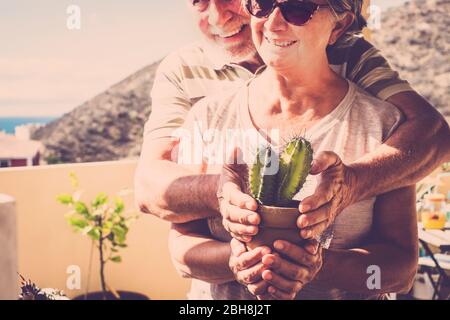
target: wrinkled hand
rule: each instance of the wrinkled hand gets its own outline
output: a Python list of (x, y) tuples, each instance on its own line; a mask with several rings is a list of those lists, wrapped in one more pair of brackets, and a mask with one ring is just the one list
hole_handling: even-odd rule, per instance
[[(262, 263), (267, 269), (262, 272), (262, 278), (266, 284), (260, 284), (260, 287), (253, 288), (256, 292), (260, 293), (267, 287), (267, 293), (274, 299), (279, 300), (293, 300), (301, 289), (308, 283), (314, 279), (321, 269), (323, 264), (322, 253), (322, 249), (316, 241), (311, 240), (303, 247), (284, 241), (279, 240), (274, 243), (276, 252), (273, 254), (267, 254), (263, 256)], [(264, 298), (264, 296), (258, 298)]]
[(271, 249), (267, 247), (259, 247), (249, 251), (247, 251), (246, 246), (236, 239), (232, 239), (230, 243), (231, 249), (231, 253), (229, 261), (229, 266), (234, 275), (237, 282), (247, 287), (262, 281), (262, 272), (268, 268), (262, 263), (263, 256), (271, 253)]
[(250, 242), (253, 236), (259, 232), (258, 226), (260, 222), (260, 217), (256, 212), (258, 205), (255, 199), (242, 191), (245, 185), (244, 179), (247, 175), (248, 171), (248, 167), (242, 160), (242, 152), (237, 148), (235, 148), (231, 159), (223, 166), (219, 183), (217, 196), (219, 201), (220, 211), (222, 215), (224, 228), (236, 239), (242, 242)]
[(306, 239), (310, 239), (319, 235), (329, 226), (333, 223), (337, 215), (345, 208), (352, 203), (354, 180), (354, 174), (352, 170), (342, 162), (339, 156), (333, 152), (328, 151), (326, 152), (320, 152), (315, 158), (313, 162), (310, 174), (315, 175), (319, 175), (318, 184), (315, 190), (314, 194), (304, 199), (299, 206), (299, 209), (301, 214), (298, 219), (297, 224), (301, 231), (301, 236)]

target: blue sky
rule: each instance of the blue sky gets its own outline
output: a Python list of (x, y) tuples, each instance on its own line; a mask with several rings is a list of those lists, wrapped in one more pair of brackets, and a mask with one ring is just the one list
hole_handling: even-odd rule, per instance
[[(144, 66), (162, 57), (171, 51), (198, 38), (198, 34), (193, 25), (189, 11), (184, 0), (38, 0), (11, 0), (0, 2), (0, 38), (2, 44), (0, 48), (0, 116), (36, 116), (59, 115), (69, 111)], [(71, 31), (66, 28), (67, 7), (74, 4), (81, 8), (81, 30)], [(383, 6), (396, 4), (405, 0), (373, 0), (373, 3)]]

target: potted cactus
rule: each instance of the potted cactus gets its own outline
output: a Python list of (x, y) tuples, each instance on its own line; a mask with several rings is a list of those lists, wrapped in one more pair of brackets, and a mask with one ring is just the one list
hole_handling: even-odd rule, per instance
[(286, 240), (294, 243), (301, 244), (302, 242), (296, 222), (299, 215), (298, 206), (299, 202), (292, 199), (303, 186), (310, 171), (313, 157), (313, 151), (310, 143), (304, 137), (294, 137), (286, 143), (279, 155), (271, 146), (265, 146), (257, 150), (255, 160), (249, 168), (248, 181), (249, 191), (259, 204), (258, 211), (261, 217), (261, 223), (259, 232), (247, 246), (251, 249), (263, 245), (271, 246), (275, 240)]

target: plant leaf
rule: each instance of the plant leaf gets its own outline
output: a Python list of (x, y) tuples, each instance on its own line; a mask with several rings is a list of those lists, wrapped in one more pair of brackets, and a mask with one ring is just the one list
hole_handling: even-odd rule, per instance
[(83, 202), (79, 201), (77, 202), (75, 202), (75, 208), (76, 212), (86, 217), (90, 215), (87, 207)]
[(95, 208), (97, 208), (107, 203), (108, 199), (108, 196), (104, 193), (102, 192), (101, 194), (100, 192), (92, 203), (92, 206)]
[(120, 244), (124, 243), (125, 241), (128, 230), (129, 229), (125, 226), (120, 224), (117, 224), (112, 227), (112, 232), (114, 233), (115, 237), (115, 241)]
[(118, 263), (122, 262), (122, 260), (120, 256), (113, 256), (115, 257), (111, 257), (110, 260), (116, 263)]
[(100, 240), (100, 232), (99, 228), (94, 228), (87, 233), (92, 239), (97, 241)]
[(123, 212), (124, 208), (124, 202), (122, 198), (118, 197), (115, 200), (115, 205), (116, 207), (114, 212), (118, 214)]
[(68, 205), (66, 204), (71, 204), (73, 203), (73, 199), (71, 195), (67, 194), (62, 194), (57, 197), (57, 202), (58, 200), (61, 204)]
[(68, 219), (69, 224), (74, 227), (77, 231), (80, 231), (89, 226), (89, 224), (84, 218), (80, 218), (75, 216), (70, 216)]

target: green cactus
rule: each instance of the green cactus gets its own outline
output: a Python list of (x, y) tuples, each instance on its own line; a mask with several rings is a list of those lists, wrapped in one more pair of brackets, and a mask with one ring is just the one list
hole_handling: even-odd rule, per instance
[[(253, 164), (249, 170), (249, 185), (252, 196), (261, 204), (271, 206), (287, 207), (291, 205), (292, 199), (301, 189), (309, 173), (311, 166), (313, 151), (310, 143), (305, 139), (301, 137), (295, 137), (288, 142), (279, 156), (275, 151), (269, 147), (257, 152), (257, 156)], [(266, 174), (271, 164), (273, 164), (274, 159), (278, 160), (279, 168), (277, 173), (270, 175)]]
[(262, 149), (258, 148), (254, 164), (250, 169), (249, 180), (249, 184), (251, 192), (255, 199), (261, 204), (271, 205), (274, 204), (274, 198), (276, 190), (274, 188), (277, 183), (277, 175), (269, 173), (272, 158), (276, 159), (276, 152), (269, 146)]
[(305, 181), (311, 168), (312, 156), (312, 148), (310, 143), (306, 140), (302, 138), (295, 138), (289, 142), (280, 156), (279, 184), (276, 204), (281, 207), (286, 206), (290, 203), (293, 197), (299, 192)]

